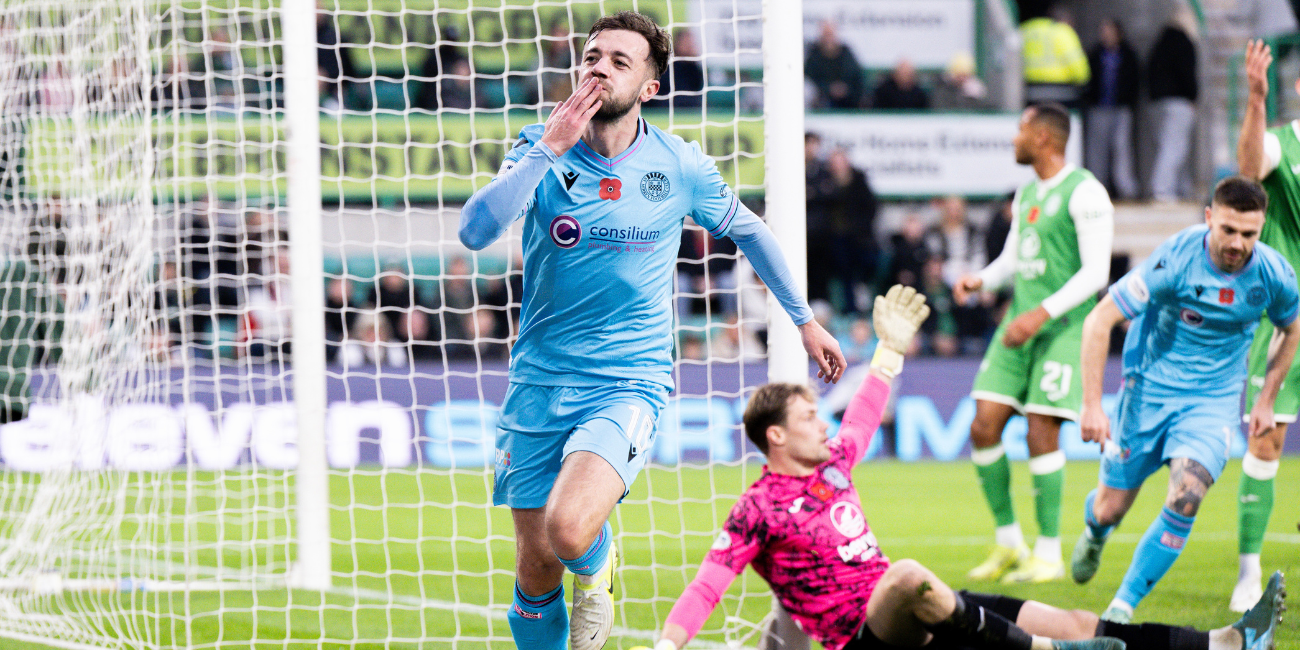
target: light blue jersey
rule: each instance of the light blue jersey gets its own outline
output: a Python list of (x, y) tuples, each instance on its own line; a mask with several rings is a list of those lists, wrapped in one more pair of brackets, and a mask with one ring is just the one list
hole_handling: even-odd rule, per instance
[[(524, 281), (520, 334), (511, 354), (511, 382), (552, 386), (596, 386), (622, 380), (644, 380), (672, 388), (672, 281), (685, 216), (689, 216), (716, 238), (726, 234), (742, 205), (720, 175), (713, 160), (699, 148), (640, 120), (635, 141), (615, 159), (604, 158), (580, 141), (556, 161), (536, 188), (523, 219)], [(519, 161), (543, 136), (544, 124), (525, 126), (519, 140), (505, 158), (504, 169)]]
[(1205, 397), (1238, 396), (1242, 391), (1247, 369), (1246, 358), (1256, 328), (1264, 312), (1279, 329), (1288, 325), (1297, 317), (1297, 287), (1294, 269), (1275, 249), (1258, 242), (1251, 257), (1240, 271), (1229, 276), (1213, 264), (1208, 251), (1209, 226), (1200, 225), (1186, 228), (1160, 246), (1144, 263), (1109, 288), (1109, 293), (1125, 317), (1132, 319), (1123, 350), (1123, 371), (1126, 379), (1140, 379), (1146, 388)]

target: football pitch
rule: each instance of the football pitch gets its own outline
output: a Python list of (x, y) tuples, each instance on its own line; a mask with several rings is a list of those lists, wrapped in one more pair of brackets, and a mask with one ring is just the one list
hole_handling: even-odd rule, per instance
[[(85, 604), (117, 597), (135, 615), (120, 624), (153, 630), (142, 635), (148, 644), (217, 648), (258, 647), (410, 647), (468, 649), (513, 647), (504, 615), (511, 600), (514, 545), (508, 509), (488, 507), (491, 473), (438, 474), (425, 469), (417, 473), (356, 472), (331, 476), (334, 588), (328, 593), (282, 590), (119, 594), (67, 599)], [(1063, 582), (1029, 586), (1006, 586), (965, 580), (965, 572), (983, 558), (991, 539), (992, 523), (970, 463), (874, 461), (858, 466), (854, 475), (866, 515), (883, 551), (892, 559), (916, 558), (954, 587), (1008, 594), (1064, 607), (1102, 611), (1114, 594), (1137, 542), (1163, 501), (1168, 470), (1156, 474), (1105, 550), (1100, 572), (1086, 587)], [(653, 469), (644, 474), (615, 516), (615, 530), (624, 561), (618, 577), (620, 616), (607, 649), (647, 645), (704, 554), (737, 494), (758, 476), (759, 466)], [(1135, 622), (1156, 621), (1205, 629), (1230, 623), (1238, 617), (1226, 609), (1236, 575), (1236, 490), (1241, 463), (1234, 459), (1205, 501), (1187, 547), (1178, 562), (1137, 610)], [(1279, 474), (1276, 504), (1263, 554), (1266, 574), (1278, 568), (1300, 581), (1299, 500), (1300, 458), (1284, 458)], [(761, 580), (748, 571), (708, 622), (695, 647), (721, 644), (724, 612), (752, 622), (763, 618), (770, 604)], [(1082, 527), (1080, 510), (1084, 495), (1096, 484), (1096, 462), (1072, 462), (1067, 469), (1062, 534), (1066, 559)], [(1012, 465), (1017, 513), (1029, 540), (1036, 535), (1028, 471), (1023, 462)], [(1277, 638), (1279, 648), (1300, 646), (1300, 626), (1288, 615)], [(155, 619), (191, 611), (189, 626)], [(0, 641), (4, 648), (46, 648), (41, 644)]]

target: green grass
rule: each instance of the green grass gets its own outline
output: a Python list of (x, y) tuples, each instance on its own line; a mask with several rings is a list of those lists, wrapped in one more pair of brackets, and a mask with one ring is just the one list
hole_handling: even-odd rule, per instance
[[(491, 474), (459, 473), (453, 477), (423, 471), (416, 474), (334, 474), (331, 483), (334, 589), (327, 594), (290, 590), (78, 595), (46, 604), (46, 612), (74, 603), (101, 608), (113, 603), (134, 614), (109, 622), (114, 628), (135, 627), (147, 644), (202, 648), (417, 647), (456, 650), (513, 647), (503, 615), (512, 595), (513, 542), (508, 509), (488, 507)], [(964, 580), (965, 572), (984, 557), (993, 527), (970, 464), (872, 462), (859, 467), (854, 474), (868, 519), (888, 557), (918, 559), (955, 587), (1004, 593), (1060, 606), (1101, 611), (1115, 592), (1138, 539), (1162, 503), (1168, 471), (1156, 474), (1105, 551), (1101, 571), (1086, 587), (1063, 583), (1010, 587)], [(757, 466), (648, 470), (616, 513), (615, 526), (624, 560), (619, 576), (620, 619), (609, 649), (645, 645), (698, 565), (736, 495), (758, 475)], [(1241, 464), (1233, 460), (1205, 503), (1183, 556), (1137, 610), (1137, 620), (1210, 628), (1236, 620), (1225, 607), (1236, 576), (1236, 488)], [(289, 561), (287, 546), (275, 542), (285, 534), (270, 508), (256, 526), (203, 524), (192, 528), (202, 541), (223, 537), (227, 546), (208, 548), (194, 557), (236, 568), (240, 563)], [(1300, 482), (1300, 457), (1282, 461), (1277, 500), (1264, 553), (1265, 571), (1280, 569), (1300, 579), (1300, 537), (1295, 528), (1300, 512), (1293, 487)], [(701, 645), (721, 643), (724, 613), (757, 622), (770, 605), (762, 580), (749, 572), (731, 590), (700, 636)], [(1066, 556), (1081, 530), (1081, 500), (1096, 483), (1096, 462), (1068, 466), (1062, 532)], [(1017, 512), (1030, 540), (1036, 531), (1027, 471), (1022, 462), (1013, 468)], [(258, 483), (254, 495), (230, 506), (269, 505), (283, 498), (287, 480)], [(1300, 628), (1288, 618), (1280, 633), (1279, 648), (1300, 644)], [(205, 497), (171, 504), (174, 511), (212, 506)], [(44, 645), (5, 642), (3, 647), (33, 649)]]

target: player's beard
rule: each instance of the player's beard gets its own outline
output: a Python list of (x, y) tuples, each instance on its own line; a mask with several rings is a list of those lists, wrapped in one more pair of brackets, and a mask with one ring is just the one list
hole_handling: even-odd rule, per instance
[(615, 122), (624, 117), (635, 106), (639, 103), (639, 88), (622, 98), (616, 97), (612, 94), (608, 101), (603, 101), (600, 109), (593, 115), (592, 120), (597, 122), (608, 123)]

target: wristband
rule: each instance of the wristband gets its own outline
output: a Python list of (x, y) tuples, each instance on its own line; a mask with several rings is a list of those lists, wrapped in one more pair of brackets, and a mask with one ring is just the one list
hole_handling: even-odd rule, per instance
[(870, 365), (878, 370), (887, 377), (891, 379), (895, 377), (902, 371), (904, 356), (900, 353), (889, 348), (882, 344), (878, 344), (876, 348)]

